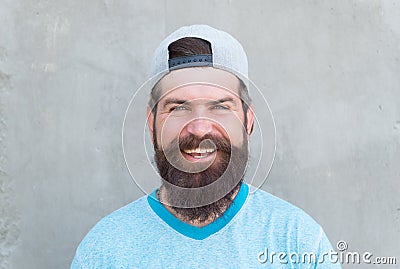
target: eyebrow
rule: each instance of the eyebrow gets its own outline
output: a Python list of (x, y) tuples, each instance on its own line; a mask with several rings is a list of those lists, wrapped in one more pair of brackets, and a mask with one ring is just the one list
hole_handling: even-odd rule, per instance
[[(164, 101), (163, 107), (165, 107), (171, 104), (178, 104), (180, 105), (186, 103), (190, 105), (191, 101), (186, 100), (182, 99), (174, 98), (169, 98)], [(223, 103), (228, 102), (230, 102), (235, 103), (233, 98), (229, 97), (225, 97), (227, 98), (222, 98), (217, 100), (208, 102), (207, 104), (210, 105), (214, 105)]]
[(163, 107), (165, 107), (171, 104), (180, 104), (189, 103), (189, 101), (181, 99), (173, 98), (168, 98), (170, 99), (166, 99), (164, 102)]
[(227, 98), (224, 98), (214, 101), (209, 102), (210, 105), (215, 105), (227, 102), (230, 102), (235, 103), (233, 98), (229, 97), (225, 97)]

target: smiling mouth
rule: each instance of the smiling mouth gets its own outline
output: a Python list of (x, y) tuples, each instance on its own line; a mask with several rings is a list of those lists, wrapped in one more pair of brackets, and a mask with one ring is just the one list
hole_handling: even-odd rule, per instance
[(193, 149), (188, 149), (181, 151), (190, 159), (192, 158), (198, 160), (204, 159), (213, 155), (215, 154), (217, 150), (214, 148), (197, 148)]

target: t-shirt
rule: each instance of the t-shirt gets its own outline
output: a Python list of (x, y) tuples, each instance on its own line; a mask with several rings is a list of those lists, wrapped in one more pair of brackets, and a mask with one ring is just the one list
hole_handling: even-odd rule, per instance
[(264, 191), (249, 192), (249, 185), (243, 182), (233, 202), (223, 215), (211, 223), (203, 227), (195, 227), (179, 220), (166, 209), (156, 198), (155, 191), (151, 194), (140, 198), (105, 217), (95, 225), (78, 246), (71, 269), (80, 268), (342, 268), (329, 253), (333, 252), (332, 247), (321, 227), (309, 216), (300, 209)]

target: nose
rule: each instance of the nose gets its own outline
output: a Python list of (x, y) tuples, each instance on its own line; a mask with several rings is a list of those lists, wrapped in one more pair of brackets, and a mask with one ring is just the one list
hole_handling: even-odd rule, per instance
[(193, 135), (200, 137), (202, 137), (207, 134), (211, 133), (212, 129), (212, 126), (213, 122), (208, 119), (200, 118), (196, 119), (195, 119), (188, 123), (188, 124), (186, 127), (187, 132)]

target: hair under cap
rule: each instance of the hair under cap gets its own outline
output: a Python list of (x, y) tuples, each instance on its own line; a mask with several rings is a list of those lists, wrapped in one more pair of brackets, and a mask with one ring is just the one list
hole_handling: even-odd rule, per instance
[[(160, 78), (169, 72), (175, 69), (198, 66), (210, 66), (228, 71), (234, 74), (242, 80), (247, 86), (248, 82), (248, 65), (247, 56), (242, 46), (236, 39), (226, 32), (213, 28), (207, 25), (191, 25), (182, 27), (172, 33), (163, 40), (155, 51), (153, 57), (149, 75), (149, 79), (156, 77)], [(204, 63), (205, 55), (198, 55), (202, 61), (193, 62), (193, 55), (191, 58), (191, 63), (179, 64), (175, 61), (172, 66), (169, 60), (168, 47), (171, 43), (185, 37), (196, 37), (206, 40), (211, 43), (212, 58), (206, 57), (208, 62)]]

